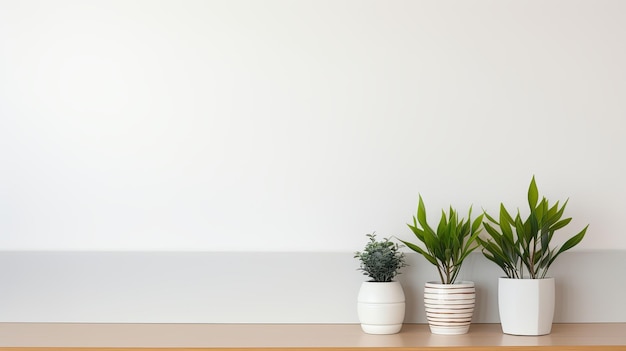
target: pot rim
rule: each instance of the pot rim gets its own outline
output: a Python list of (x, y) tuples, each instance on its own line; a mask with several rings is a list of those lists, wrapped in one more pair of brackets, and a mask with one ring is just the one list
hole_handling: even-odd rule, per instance
[(472, 281), (465, 280), (463, 281), (458, 281), (451, 284), (444, 284), (438, 281), (429, 281), (424, 284), (427, 285), (439, 287), (446, 287), (457, 286), (455, 287), (462, 286), (475, 286), (475, 283)]
[(512, 280), (529, 281), (533, 281), (546, 280), (550, 280), (550, 279), (554, 280), (554, 277), (536, 278), (514, 278), (504, 277), (500, 277), (497, 279), (508, 280)]

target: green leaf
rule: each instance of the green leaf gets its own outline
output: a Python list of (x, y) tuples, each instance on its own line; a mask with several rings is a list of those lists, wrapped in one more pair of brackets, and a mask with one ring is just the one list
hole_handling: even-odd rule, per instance
[(555, 231), (564, 227), (569, 224), (572, 219), (573, 218), (567, 218), (562, 220), (561, 220), (556, 223), (552, 226), (550, 228), (551, 231)]
[(440, 219), (439, 224), (437, 228), (437, 233), (442, 233), (446, 231), (448, 226), (448, 225), (445, 212), (442, 210)]
[(589, 225), (587, 225), (583, 230), (565, 242), (562, 247), (561, 247), (557, 253), (557, 255), (570, 249), (577, 245), (581, 242), (585, 235)]
[(500, 208), (500, 214), (501, 218), (503, 215), (509, 223), (513, 223), (514, 221), (512, 217), (508, 211), (507, 210), (505, 206), (501, 203)]
[[(476, 218), (472, 224), (471, 231), (474, 232), (478, 231), (479, 228), (483, 220), (484, 216), (484, 214), (481, 214)], [(469, 220), (468, 221), (469, 223)]]
[(538, 191), (537, 185), (536, 184), (534, 175), (533, 175), (528, 191), (528, 201), (530, 208), (535, 208), (537, 204), (539, 196)]
[(500, 213), (500, 220), (499, 225), (503, 235), (504, 236), (508, 238), (512, 241), (513, 237), (513, 233), (512, 231), (511, 224), (513, 223), (512, 219), (510, 215), (503, 206), (501, 206)]
[(406, 241), (400, 240), (403, 243), (409, 248), (414, 251), (420, 254), (424, 257), (432, 264), (436, 266), (438, 264), (436, 259), (425, 251), (420, 247), (412, 243)]
[(491, 224), (485, 222), (484, 224), (483, 222), (484, 227), (487, 232), (493, 239), (497, 241), (501, 241), (502, 237), (502, 236), (495, 228), (491, 226)]
[(426, 212), (424, 203), (422, 198), (420, 194), (419, 199), (419, 201), (417, 215), (417, 220), (424, 230), (430, 232), (431, 234), (434, 233), (432, 229), (428, 226)]
[[(496, 224), (498, 224), (498, 222), (485, 211), (483, 211), (483, 213), (487, 219), (488, 220), (493, 223)], [(501, 209), (503, 206), (503, 204), (501, 204)]]

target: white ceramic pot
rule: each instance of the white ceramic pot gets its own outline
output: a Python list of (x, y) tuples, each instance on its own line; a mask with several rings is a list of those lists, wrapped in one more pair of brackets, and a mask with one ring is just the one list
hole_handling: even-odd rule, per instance
[(426, 314), (430, 329), (433, 334), (445, 334), (449, 335), (458, 334), (464, 334), (468, 332), (471, 322), (475, 305), (475, 287), (473, 282), (469, 281), (464, 281), (453, 284), (442, 284), (434, 282), (429, 282), (425, 284), (424, 295), (424, 299)]
[(359, 291), (358, 296), (357, 310), (362, 329), (365, 333), (372, 334), (394, 334), (399, 332), (402, 327), (405, 314), (405, 296), (402, 287), (399, 282), (363, 282)]
[(521, 335), (545, 335), (550, 333), (553, 320), (555, 303), (555, 283), (554, 278), (536, 279), (521, 279), (499, 278), (498, 289), (498, 299), (499, 311), (502, 329), (504, 334)]

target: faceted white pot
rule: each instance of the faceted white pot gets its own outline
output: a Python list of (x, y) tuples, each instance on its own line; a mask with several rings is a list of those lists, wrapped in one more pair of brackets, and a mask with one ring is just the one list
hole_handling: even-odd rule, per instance
[(402, 287), (399, 282), (363, 282), (359, 291), (358, 296), (357, 310), (362, 329), (365, 333), (372, 334), (394, 334), (399, 332), (402, 327), (405, 314), (405, 296)]
[(468, 332), (471, 322), (475, 305), (475, 287), (473, 282), (469, 281), (464, 281), (451, 284), (442, 284), (434, 282), (426, 282), (424, 292), (424, 299), (426, 314), (430, 329), (433, 334), (445, 334), (449, 335), (464, 334)]
[(550, 333), (553, 320), (555, 303), (555, 283), (554, 278), (536, 279), (521, 279), (499, 278), (498, 289), (498, 297), (499, 311), (502, 329), (504, 334), (521, 335), (545, 335)]

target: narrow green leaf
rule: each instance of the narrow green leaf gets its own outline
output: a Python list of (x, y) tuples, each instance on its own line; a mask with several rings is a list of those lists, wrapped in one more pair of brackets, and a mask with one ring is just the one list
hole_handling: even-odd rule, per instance
[[(483, 211), (483, 213), (487, 219), (488, 220), (493, 223), (496, 224), (498, 224), (498, 222), (491, 216), (485, 211)], [(503, 204), (501, 204), (501, 207), (503, 207)]]
[(437, 260), (432, 256), (425, 251), (420, 247), (412, 243), (403, 240), (399, 240), (405, 245), (412, 250), (420, 254), (424, 257), (432, 264), (436, 266), (438, 265)]
[(562, 246), (557, 253), (558, 254), (559, 254), (568, 250), (579, 244), (581, 242), (585, 235), (589, 225), (587, 225), (583, 230), (565, 242)]
[[(483, 220), (484, 216), (484, 214), (481, 214), (476, 218), (472, 224), (471, 232), (476, 232), (479, 228)], [(469, 218), (468, 221), (469, 223)]]
[(550, 228), (551, 231), (555, 231), (564, 227), (569, 224), (572, 219), (573, 218), (567, 218), (562, 220), (561, 220), (556, 223), (552, 226)]
[(539, 196), (538, 191), (537, 185), (536, 184), (534, 175), (533, 175), (528, 191), (528, 201), (530, 208), (535, 208), (537, 204)]

